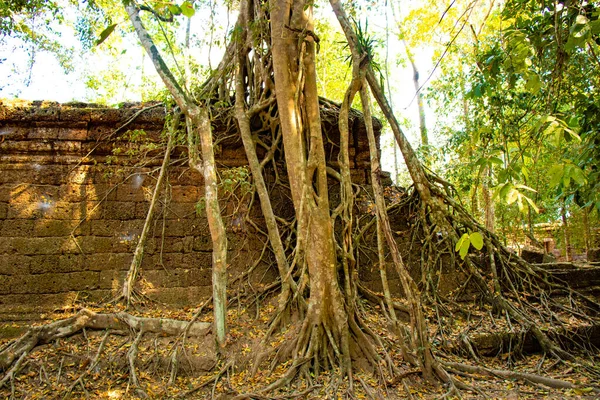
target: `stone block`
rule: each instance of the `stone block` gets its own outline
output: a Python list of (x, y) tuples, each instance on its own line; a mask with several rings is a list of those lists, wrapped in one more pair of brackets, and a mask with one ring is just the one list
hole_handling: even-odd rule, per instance
[(211, 286), (194, 286), (192, 287), (187, 287), (184, 289), (176, 287), (174, 288), (164, 288), (162, 287), (147, 289), (143, 292), (151, 299), (163, 303), (185, 306), (192, 304), (197, 304), (211, 296), (212, 292)]
[(8, 237), (10, 238), (5, 238), (0, 241), (0, 253), (12, 254), (31, 255), (54, 254), (61, 254), (64, 245), (66, 240), (65, 238), (46, 238), (24, 237)]
[(91, 124), (88, 129), (88, 140), (95, 141), (93, 142), (99, 141), (108, 137), (114, 131), (114, 127), (109, 126), (105, 125)]
[(164, 221), (164, 226), (163, 221), (159, 221), (156, 228), (153, 232), (154, 236), (162, 236), (163, 232), (163, 225), (164, 227), (164, 233), (165, 237), (178, 237), (191, 236), (197, 232), (197, 228), (200, 224), (198, 220), (192, 219), (168, 219)]
[(78, 237), (78, 242), (84, 254), (109, 253), (113, 252), (113, 248), (118, 247), (118, 239), (113, 237), (104, 237), (88, 236)]
[(80, 165), (69, 170), (65, 177), (65, 182), (72, 184), (81, 184), (79, 185), (88, 184), (94, 184), (94, 169), (92, 166), (84, 165)]
[(166, 253), (183, 253), (186, 248), (191, 250), (193, 239), (183, 240), (186, 238), (168, 237), (164, 238), (156, 238), (153, 240), (155, 248), (153, 252), (161, 250)]
[(96, 109), (89, 109), (88, 111), (91, 124), (113, 124), (126, 121), (121, 110), (117, 109), (107, 108), (100, 108)]
[(171, 201), (177, 203), (188, 203), (192, 202), (194, 203), (198, 201), (201, 195), (204, 191), (200, 187), (196, 186), (171, 186)]
[(69, 183), (60, 186), (58, 192), (57, 196), (60, 201), (69, 202), (80, 202), (88, 200), (98, 200), (95, 190), (94, 191), (95, 185), (82, 185)]
[(200, 252), (206, 251), (211, 252), (212, 250), (212, 244), (210, 236), (207, 231), (207, 234), (200, 236), (196, 236), (194, 237), (193, 246), (193, 250), (196, 251), (202, 251)]
[(526, 261), (530, 263), (543, 263), (544, 261), (544, 252), (540, 250), (534, 249), (523, 249), (521, 253), (521, 257)]
[(167, 271), (158, 269), (156, 270), (151, 270), (143, 271), (143, 277), (152, 287), (157, 288), (189, 287), (190, 286), (210, 286), (212, 273), (210, 269), (171, 269)]
[(71, 123), (75, 121), (79, 123), (87, 125), (90, 120), (89, 109), (87, 108), (83, 108), (65, 107), (61, 107), (59, 118), (62, 122), (63, 121)]
[(136, 219), (136, 204), (137, 203), (133, 202), (106, 201), (102, 203), (102, 219), (108, 219), (127, 220)]
[(28, 139), (58, 139), (60, 128), (56, 127), (51, 127), (37, 126), (39, 127), (32, 128), (29, 132)]
[(70, 153), (81, 154), (81, 142), (77, 141), (70, 140), (66, 141), (56, 141), (52, 143), (52, 150), (56, 153)]
[(35, 274), (52, 273), (63, 272), (59, 267), (59, 255), (35, 255), (30, 257), (30, 265), (29, 269), (31, 274)]
[(0, 275), (26, 275), (30, 272), (31, 257), (17, 254), (5, 254), (0, 256)]
[(85, 230), (89, 225), (80, 226), (80, 220), (66, 219), (42, 219), (34, 221), (33, 230), (33, 236), (38, 237), (50, 237), (69, 236), (73, 233), (75, 235), (82, 235), (89, 234), (89, 230)]
[(8, 141), (8, 139), (13, 140), (22, 140), (27, 138), (29, 131), (28, 127), (16, 126), (7, 125), (5, 126), (0, 126), (0, 136), (5, 137)]
[(143, 202), (150, 201), (154, 187), (150, 188), (142, 186), (142, 181), (138, 184), (130, 185), (119, 185), (116, 190), (116, 200), (126, 202)]
[(5, 219), (4, 221), (0, 220), (0, 237), (30, 237), (34, 236), (34, 226), (35, 220), (21, 219)]
[(135, 206), (135, 219), (140, 219), (145, 220), (147, 216), (149, 208), (149, 203), (147, 202), (137, 202)]
[(600, 262), (600, 248), (591, 248), (593, 249), (589, 249), (587, 253), (587, 258), (588, 262)]
[[(196, 218), (196, 202), (184, 203), (176, 203), (172, 202), (168, 204), (167, 219), (179, 219)], [(204, 211), (201, 216), (205, 216)]]
[(127, 271), (103, 270), (105, 271), (100, 271), (99, 286), (100, 289), (119, 290), (122, 286), (124, 278), (126, 277)]
[(101, 219), (91, 221), (91, 232), (94, 236), (115, 237), (119, 238), (121, 240), (125, 240), (128, 238), (138, 237), (141, 232), (143, 225), (145, 221), (140, 219), (130, 220), (117, 220)]
[(9, 141), (0, 142), (0, 152), (7, 154), (8, 153), (28, 153), (32, 154), (38, 152), (51, 152), (53, 149), (53, 143), (40, 141), (23, 141), (11, 140)]
[(183, 168), (180, 167), (176, 168), (169, 168), (169, 180), (173, 186), (178, 186), (176, 185), (204, 187), (204, 180), (203, 175), (199, 172), (195, 170), (188, 168)]
[(0, 184), (0, 202), (9, 202), (11, 198), (11, 194), (14, 189), (14, 184)]
[(188, 253), (183, 255), (182, 259), (183, 267), (191, 269), (195, 268), (198, 269), (212, 269), (212, 252), (194, 252), (192, 253)]
[(56, 256), (56, 262), (51, 270), (48, 267), (46, 272), (67, 273), (74, 272), (79, 272), (84, 271), (89, 269), (86, 267), (88, 258), (92, 257), (94, 256), (90, 256), (81, 254), (66, 254), (64, 255)]
[(62, 128), (59, 130), (58, 137), (59, 140), (74, 141), (83, 141), (87, 139), (88, 135), (88, 131), (87, 127), (80, 128), (72, 127), (68, 127), (66, 128)]
[(96, 271), (115, 270), (124, 271), (128, 270), (134, 254), (130, 252), (124, 253), (113, 253), (96, 253), (92, 255), (88, 255), (86, 261), (86, 269), (89, 270)]
[(8, 203), (4, 202), (0, 202), (0, 219), (4, 220), (5, 219), (7, 218), (8, 214)]
[(144, 270), (159, 269), (163, 269), (169, 270), (179, 268), (187, 268), (183, 261), (185, 255), (181, 253), (164, 253), (164, 251), (162, 255), (158, 252), (153, 255), (145, 255), (143, 260), (142, 267)]
[(28, 202), (18, 203), (12, 202), (8, 204), (8, 209), (4, 218), (13, 220), (16, 219), (36, 219), (43, 218), (47, 212), (49, 204), (44, 202)]
[(4, 293), (20, 294), (24, 293), (41, 294), (49, 294), (73, 291), (90, 290), (97, 289), (99, 285), (99, 272), (84, 272), (60, 273), (46, 273), (37, 275), (21, 276), (13, 276), (9, 278), (10, 291)]

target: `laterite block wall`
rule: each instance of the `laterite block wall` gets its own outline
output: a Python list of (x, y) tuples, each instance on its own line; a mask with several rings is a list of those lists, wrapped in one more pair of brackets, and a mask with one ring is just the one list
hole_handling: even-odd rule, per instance
[[(147, 105), (136, 104), (117, 109), (79, 103), (61, 105), (57, 103), (10, 101), (0, 103), (0, 321), (31, 317), (52, 309), (70, 306), (80, 300), (99, 301), (115, 295), (129, 266), (136, 243), (147, 213), (151, 195), (162, 159), (158, 151), (150, 149), (163, 128), (165, 111), (161, 105), (146, 110)], [(203, 193), (203, 177), (186, 166), (184, 145), (174, 149), (169, 176), (170, 191), (168, 198), (162, 197), (144, 257), (141, 286), (148, 297), (165, 303), (194, 305), (211, 293), (211, 243), (205, 216), (196, 212), (196, 204)], [(249, 267), (261, 251), (264, 239), (247, 230), (234, 230), (228, 221), (231, 276)], [(247, 165), (241, 141), (229, 139), (216, 148), (217, 162), (223, 168)], [(364, 141), (355, 140), (351, 152), (354, 158), (353, 175), (357, 183), (365, 182), (368, 175), (368, 147)], [(275, 273), (262, 266), (255, 275), (272, 280)], [(133, 168), (141, 158), (141, 153), (145, 154), (146, 165)], [(226, 132), (229, 128), (215, 124), (215, 132)], [(256, 207), (249, 212), (260, 220), (260, 211)], [(331, 117), (324, 122), (330, 126), (336, 122)], [(125, 128), (115, 131), (129, 121)]]

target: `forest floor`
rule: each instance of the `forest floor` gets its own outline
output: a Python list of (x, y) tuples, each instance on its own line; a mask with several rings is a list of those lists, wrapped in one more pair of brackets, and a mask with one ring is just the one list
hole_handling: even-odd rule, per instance
[[(335, 371), (318, 375), (311, 383), (298, 379), (290, 386), (276, 392), (260, 393), (262, 389), (286, 373), (288, 364), (270, 365), (269, 356), (257, 367), (253, 365), (257, 354), (265, 349), (260, 344), (275, 309), (276, 300), (272, 298), (260, 303), (230, 305), (228, 316), (229, 338), (223, 354), (216, 354), (213, 336), (181, 338), (146, 333), (138, 342), (134, 366), (141, 391), (137, 391), (132, 384), (131, 365), (128, 361), (135, 335), (124, 331), (107, 333), (88, 329), (78, 334), (39, 346), (32, 350), (13, 379), (0, 389), (0, 397), (20, 399), (62, 399), (66, 398), (123, 399), (142, 397), (157, 399), (185, 398), (196, 399), (410, 399), (435, 399), (443, 397), (448, 388), (422, 380), (418, 372), (403, 363), (397, 344), (398, 339), (391, 334), (378, 307), (363, 302), (364, 317), (371, 328), (383, 338), (389, 354), (399, 368), (403, 379), (378, 380), (368, 368), (360, 371), (360, 360), (355, 360), (354, 390), (349, 391), (347, 378), (340, 383)], [(577, 389), (553, 389), (530, 382), (456, 371), (450, 371), (455, 378), (479, 389), (479, 393), (462, 391), (463, 398), (524, 399), (557, 398), (598, 398), (591, 385), (597, 383), (576, 365), (534, 353), (528, 354), (504, 347), (496, 349), (493, 357), (479, 356), (475, 345), (474, 354), (459, 345), (465, 336), (495, 338), (494, 333), (517, 328), (504, 326), (499, 320), (477, 319), (487, 313), (473, 309), (466, 319), (456, 313), (437, 324), (436, 313), (432, 309), (429, 314), (435, 347), (448, 349), (440, 360), (444, 362), (458, 362), (490, 368), (531, 373), (559, 379), (577, 384)], [(137, 316), (191, 320), (195, 312), (193, 308), (169, 309), (154, 305), (131, 313)], [(78, 310), (68, 309), (44, 315), (48, 322), (72, 316)], [(279, 332), (264, 346), (275, 348), (294, 332)], [(86, 305), (92, 311), (106, 313), (122, 311), (118, 306), (94, 307)], [(210, 322), (213, 316), (209, 309), (199, 316), (200, 321)], [(596, 352), (595, 358), (587, 361), (600, 366), (600, 352)], [(19, 326), (0, 326), (4, 333)], [(1, 339), (0, 349), (10, 340)]]

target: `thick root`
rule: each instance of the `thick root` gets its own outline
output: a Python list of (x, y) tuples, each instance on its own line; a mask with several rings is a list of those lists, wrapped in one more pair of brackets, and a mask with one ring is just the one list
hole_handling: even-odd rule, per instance
[(138, 317), (124, 312), (103, 314), (94, 312), (87, 309), (83, 309), (72, 317), (41, 326), (32, 328), (22, 336), (11, 343), (0, 352), (0, 370), (5, 371), (11, 367), (14, 361), (26, 355), (37, 346), (43, 344), (51, 342), (57, 339), (73, 335), (85, 328), (100, 330), (108, 329), (115, 330), (125, 330), (132, 329), (139, 332), (150, 333), (160, 333), (171, 336), (179, 335), (187, 330), (187, 335), (194, 336), (205, 336), (211, 329), (211, 323), (195, 322), (191, 324), (187, 321), (164, 318), (154, 318)]

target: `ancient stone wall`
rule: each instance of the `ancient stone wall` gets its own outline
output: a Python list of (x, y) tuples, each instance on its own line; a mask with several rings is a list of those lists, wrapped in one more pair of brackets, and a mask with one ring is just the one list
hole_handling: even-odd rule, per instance
[[(111, 298), (119, 287), (132, 259), (132, 254), (145, 219), (162, 157), (157, 145), (164, 125), (165, 111), (162, 105), (133, 105), (117, 109), (87, 104), (64, 104), (37, 102), (4, 101), (0, 106), (0, 319), (9, 320), (34, 317), (41, 312), (71, 305), (80, 300), (97, 301)], [(211, 243), (204, 212), (197, 212), (197, 204), (203, 193), (203, 176), (187, 168), (185, 146), (179, 144), (174, 151), (168, 174), (169, 190), (161, 198), (158, 214), (153, 224), (143, 263), (141, 286), (148, 297), (165, 303), (194, 305), (211, 293)], [(230, 276), (234, 276), (254, 263), (259, 257), (265, 239), (247, 229), (233, 226), (229, 217)], [(216, 135), (226, 138), (215, 148), (218, 165), (223, 169), (247, 165), (241, 141), (227, 137), (228, 127), (215, 123)], [(354, 123), (353, 156), (353, 179), (358, 183), (365, 183), (368, 176), (368, 148), (366, 142), (358, 137), (364, 125)], [(324, 128), (336, 138), (335, 115), (324, 115)], [(264, 264), (257, 271), (257, 277), (273, 280), (275, 272)], [(225, 212), (230, 218), (238, 208), (234, 205), (223, 204)], [(283, 197), (275, 209), (284, 210), (291, 203)], [(260, 221), (260, 211), (256, 205), (249, 212)], [(329, 154), (334, 161), (338, 152), (330, 144)]]

